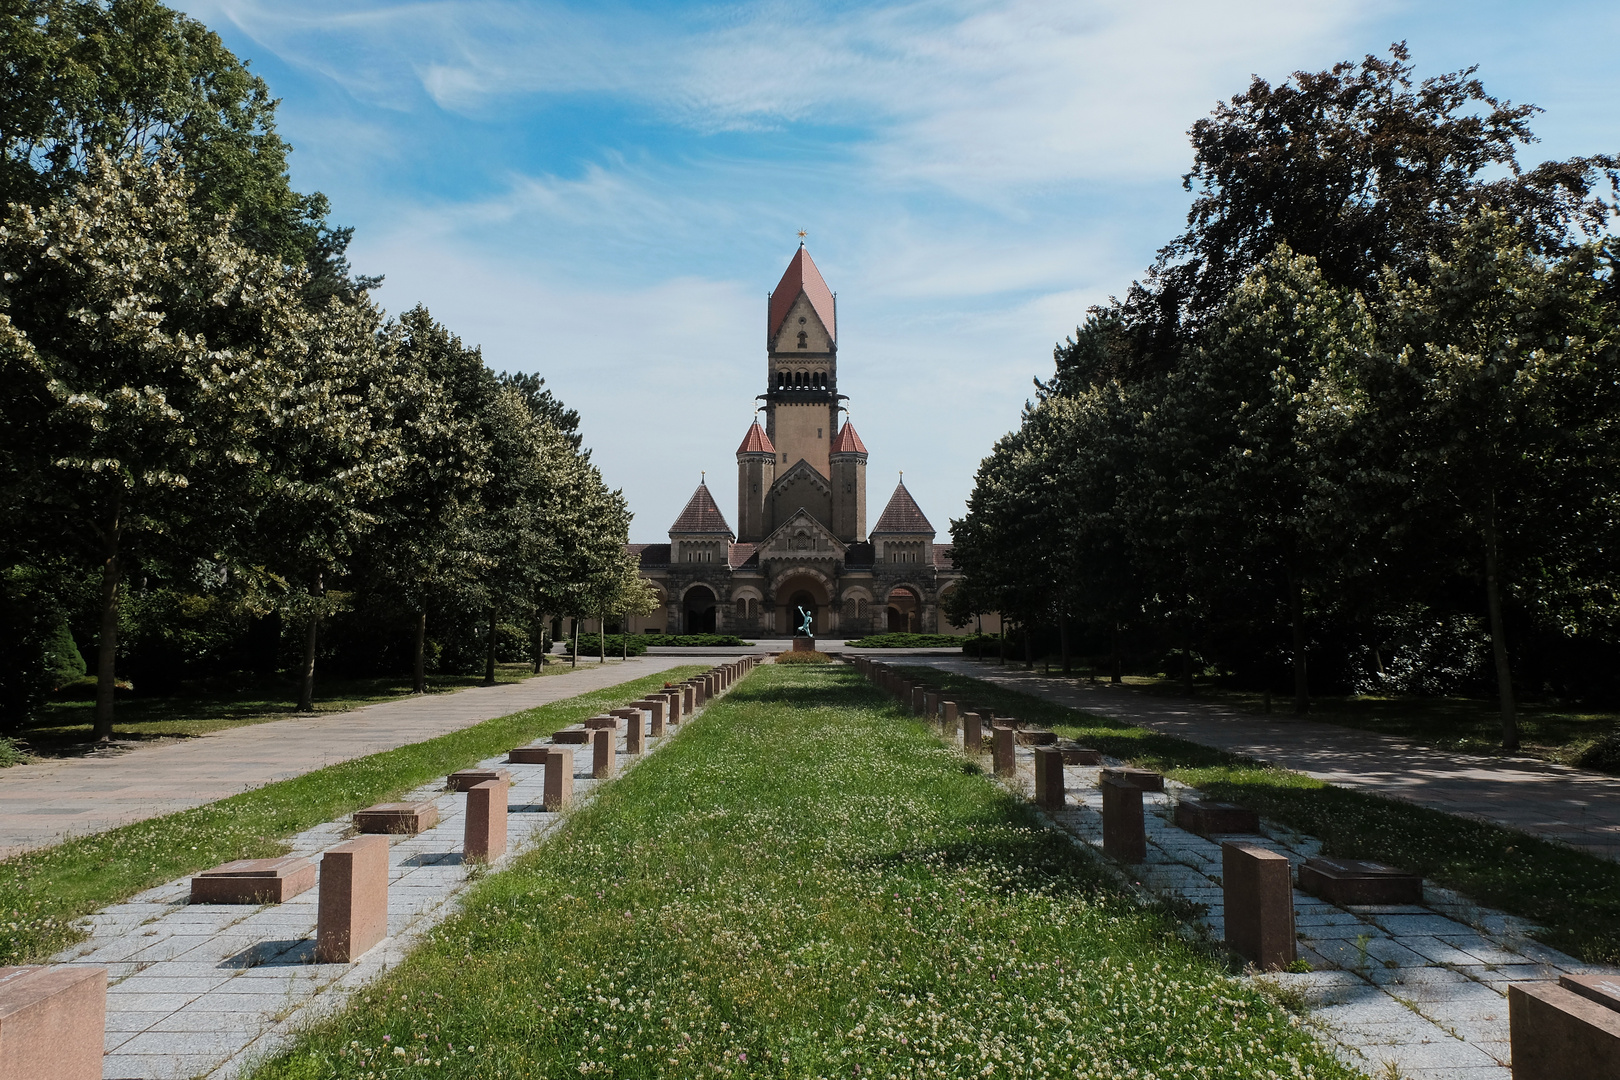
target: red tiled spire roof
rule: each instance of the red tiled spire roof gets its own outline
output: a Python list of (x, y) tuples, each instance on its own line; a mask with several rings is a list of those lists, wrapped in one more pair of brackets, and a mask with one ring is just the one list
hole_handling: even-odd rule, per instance
[(746, 453), (768, 453), (775, 454), (775, 448), (765, 431), (761, 427), (757, 421), (754, 421), (736, 453), (740, 455)]
[(734, 535), (705, 483), (700, 483), (687, 505), (670, 529), (669, 533), (708, 533), (723, 534), (729, 537)]
[(836, 341), (835, 306), (832, 295), (805, 247), (801, 244), (772, 294), (769, 301), (768, 342), (775, 340), (787, 315), (801, 292), (807, 296), (832, 340)]
[(841, 428), (830, 449), (830, 453), (856, 453), (867, 454), (867, 450), (851, 422), (846, 421)]
[(923, 533), (932, 536), (935, 531), (902, 482), (897, 487), (876, 525), (870, 532), (874, 534), (885, 533)]

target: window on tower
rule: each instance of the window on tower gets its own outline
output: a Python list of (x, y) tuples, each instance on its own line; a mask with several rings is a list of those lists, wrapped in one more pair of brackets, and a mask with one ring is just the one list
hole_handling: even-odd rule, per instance
[(803, 349), (808, 349), (808, 336), (807, 331), (801, 330), (797, 334), (798, 342), (798, 348)]

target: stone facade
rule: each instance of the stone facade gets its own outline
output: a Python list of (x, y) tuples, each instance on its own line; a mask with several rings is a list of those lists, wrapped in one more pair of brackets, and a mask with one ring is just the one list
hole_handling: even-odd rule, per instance
[(811, 612), (816, 635), (847, 638), (895, 630), (931, 633), (957, 633), (939, 611), (940, 601), (960, 577), (950, 561), (950, 547), (935, 544), (935, 530), (902, 483), (897, 486), (876, 525), (867, 533), (866, 490), (868, 451), (850, 422), (840, 420), (836, 301), (802, 244), (767, 303), (765, 423), (753, 422), (738, 449), (738, 530), (734, 533), (705, 482), (700, 485), (668, 533), (669, 544), (634, 545), (644, 574), (663, 600), (660, 612), (630, 621), (632, 631), (786, 636), (796, 629), (800, 606)]

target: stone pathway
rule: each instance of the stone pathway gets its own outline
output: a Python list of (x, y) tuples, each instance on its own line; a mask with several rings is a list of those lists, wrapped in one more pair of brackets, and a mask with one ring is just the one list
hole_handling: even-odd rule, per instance
[(1093, 684), (960, 658), (916, 657), (901, 661), (936, 667), (1079, 709), (1298, 771), (1327, 782), (1484, 820), (1573, 845), (1604, 857), (1620, 859), (1620, 779), (1525, 758), (1495, 758), (1434, 750), (1397, 737), (1308, 720), (1251, 715), (1181, 699), (1163, 698), (1103, 683)]
[[(1530, 938), (1532, 923), (1473, 903), (1451, 891), (1425, 885), (1423, 905), (1339, 907), (1295, 889), (1293, 894), (1299, 955), (1313, 970), (1258, 976), (1299, 994), (1310, 1009), (1308, 1022), (1347, 1064), (1382, 1080), (1511, 1080), (1506, 988), (1509, 982), (1555, 981), (1560, 974), (1620, 973), (1617, 969), (1585, 964)], [(1320, 853), (1320, 841), (1264, 819), (1261, 834), (1207, 839), (1174, 826), (1174, 804), (1193, 789), (1167, 778), (1164, 793), (1143, 792), (1148, 855), (1141, 865), (1119, 865), (1102, 855), (1100, 766), (1065, 766), (1066, 808), (1041, 813), (1105, 863), (1143, 902), (1168, 899), (1196, 905), (1188, 936), (1216, 942), (1224, 940), (1221, 839), (1243, 840), (1285, 855), (1293, 866)], [(1034, 748), (1016, 748), (1017, 774), (1002, 782), (1028, 799), (1034, 793)]]
[(379, 703), (336, 714), (293, 718), (234, 728), (195, 738), (142, 746), (123, 754), (47, 761), (0, 770), (0, 859), (56, 843), (70, 836), (88, 834), (197, 806), (337, 763), (437, 737), (482, 722), (694, 662), (695, 657), (639, 657), (598, 666), (583, 663), (576, 671), (505, 684)]
[[(401, 797), (407, 801), (431, 799), (438, 804), (440, 824), (415, 836), (394, 838), (390, 848), (389, 936), (353, 964), (313, 962), (318, 886), (276, 906), (189, 904), (189, 877), (177, 879), (97, 913), (86, 921), (92, 936), (53, 958), (52, 963), (107, 967), (109, 983), (103, 1080), (230, 1080), (285, 1046), (300, 1027), (342, 1006), (350, 995), (401, 962), (427, 931), (452, 914), (471, 880), (461, 858), (466, 795), (445, 791), (440, 780)], [(508, 853), (491, 865), (497, 869), (556, 829), (564, 816), (542, 809), (544, 770), (540, 765), (506, 764), (504, 753), (478, 766), (510, 770)], [(346, 819), (307, 830), (291, 840), (291, 853), (312, 858), (352, 834)], [(591, 779), (591, 747), (575, 746), (574, 805), (580, 805), (603, 781)], [(646, 741), (648, 754), (677, 737), (685, 722), (670, 735)], [(622, 771), (646, 757), (620, 758)]]

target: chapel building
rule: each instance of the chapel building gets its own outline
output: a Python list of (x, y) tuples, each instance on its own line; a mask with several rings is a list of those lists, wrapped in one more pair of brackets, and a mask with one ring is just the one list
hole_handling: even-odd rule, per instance
[(733, 633), (745, 636), (790, 635), (799, 623), (798, 608), (810, 611), (817, 636), (848, 638), (889, 631), (958, 633), (940, 613), (940, 602), (959, 579), (947, 546), (936, 545), (933, 526), (901, 481), (869, 532), (866, 495), (868, 452), (854, 426), (841, 416), (845, 396), (838, 393), (837, 300), (802, 243), (767, 302), (765, 423), (753, 422), (737, 449), (738, 485), (735, 533), (706, 484), (702, 482), (668, 532), (669, 544), (630, 545), (662, 603), (658, 613), (630, 620), (632, 631), (673, 633)]

